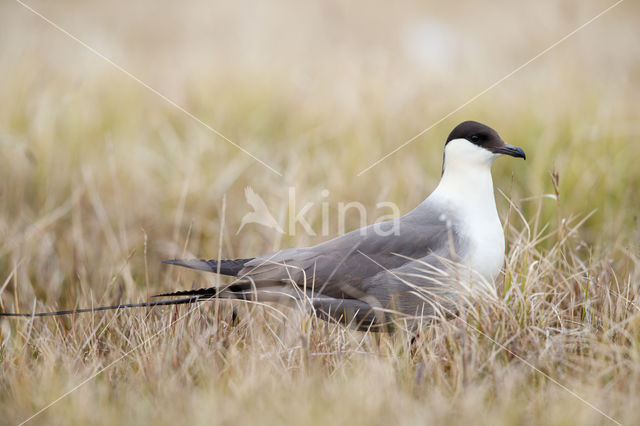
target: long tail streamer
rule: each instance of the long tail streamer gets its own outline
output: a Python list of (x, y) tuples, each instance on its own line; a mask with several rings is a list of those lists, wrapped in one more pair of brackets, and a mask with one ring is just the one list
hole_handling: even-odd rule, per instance
[(200, 302), (213, 299), (210, 297), (194, 296), (196, 297), (190, 297), (172, 300), (164, 300), (160, 301), (122, 304), (79, 309), (48, 312), (20, 313), (10, 312), (0, 312), (0, 317), (19, 317), (24, 318), (39, 317), (60, 316), (101, 311), (127, 309), (130, 308), (138, 308), (187, 304)]

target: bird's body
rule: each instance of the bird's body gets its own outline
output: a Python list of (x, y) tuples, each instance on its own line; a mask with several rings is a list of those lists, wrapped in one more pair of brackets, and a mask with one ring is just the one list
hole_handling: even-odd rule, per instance
[[(479, 123), (465, 121), (454, 130), (446, 143), (442, 178), (434, 192), (412, 211), (398, 219), (356, 230), (312, 247), (286, 249), (247, 260), (230, 274), (239, 278), (228, 290), (231, 296), (272, 301), (307, 298), (323, 316), (349, 321), (361, 328), (386, 321), (389, 315), (384, 313), (392, 311), (411, 317), (430, 315), (440, 306), (448, 306), (459, 285), (472, 286), (474, 282), (484, 284), (493, 283), (502, 268), (505, 246), (502, 226), (496, 209), (490, 165), (501, 153), (524, 157), (524, 151), (505, 144), (493, 130)], [(215, 272), (219, 262), (199, 260), (174, 260), (166, 262), (195, 269)], [(220, 295), (214, 288), (175, 293), (167, 295)], [(468, 139), (477, 134), (484, 137), (486, 144), (477, 144)]]
[[(525, 158), (524, 152), (519, 148), (505, 144), (494, 130), (480, 123), (467, 120), (453, 129), (445, 145), (442, 179), (434, 192), (414, 209), (400, 218), (362, 228), (314, 246), (286, 249), (253, 258), (225, 260), (169, 260), (165, 263), (237, 277), (234, 282), (222, 288), (213, 287), (169, 293), (158, 296), (189, 296), (181, 299), (124, 306), (99, 307), (101, 310), (125, 307), (190, 303), (216, 297), (229, 297), (277, 302), (295, 301), (310, 305), (322, 316), (350, 323), (360, 328), (378, 327), (387, 323), (397, 314), (407, 318), (423, 318), (434, 314), (441, 308), (449, 315), (455, 309), (453, 302), (459, 289), (491, 285), (500, 272), (504, 255), (504, 237), (494, 198), (491, 165), (498, 156), (503, 155)], [(258, 196), (248, 189), (247, 196), (257, 215), (263, 219), (266, 207)], [(272, 218), (263, 222), (279, 230), (278, 224)], [(40, 316), (69, 314), (65, 311), (36, 314)], [(4, 313), (0, 316), (29, 316), (29, 314)], [(245, 216), (243, 225), (250, 219)]]

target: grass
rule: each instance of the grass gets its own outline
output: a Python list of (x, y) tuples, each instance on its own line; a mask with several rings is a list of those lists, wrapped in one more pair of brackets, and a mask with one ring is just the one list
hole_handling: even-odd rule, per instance
[[(232, 8), (210, 16), (216, 25), (199, 22), (198, 2), (184, 9), (166, 5), (141, 24), (142, 10), (114, 17), (96, 5), (74, 5), (86, 23), (70, 21), (61, 7), (42, 10), (89, 43), (106, 49), (119, 63), (282, 173), (281, 178), (16, 6), (3, 5), (1, 39), (20, 42), (1, 44), (0, 123), (0, 300), (5, 311), (47, 310), (146, 300), (150, 294), (211, 283), (212, 277), (162, 266), (159, 260), (173, 256), (243, 257), (324, 240), (301, 232), (282, 236), (253, 224), (235, 234), (246, 211), (244, 188), (251, 185), (285, 224), (287, 190), (295, 186), (299, 205), (316, 202), (306, 217), (319, 233), (323, 189), (333, 218), (339, 201), (361, 201), (373, 216), (378, 201), (393, 201), (406, 213), (430, 193), (439, 178), (442, 142), (453, 125), (469, 117), (495, 126), (507, 142), (524, 147), (528, 161), (499, 160), (493, 168), (498, 205), (507, 241), (505, 271), (497, 283), (498, 298), (467, 300), (459, 317), (425, 326), (413, 346), (411, 333), (377, 334), (358, 332), (314, 318), (298, 309), (224, 303), (76, 316), (58, 319), (0, 321), (0, 417), (8, 424), (19, 423), (102, 369), (106, 370), (31, 420), (35, 424), (190, 423), (301, 423), (606, 424), (611, 422), (589, 404), (623, 424), (637, 423), (640, 378), (639, 211), (638, 79), (637, 6), (626, 3), (362, 176), (358, 172), (608, 5), (572, 2), (569, 14), (546, 3), (529, 12), (546, 18), (543, 34), (512, 5), (497, 12), (478, 11), (487, 22), (485, 33), (459, 28), (465, 43), (485, 50), (459, 50), (465, 61), (454, 64), (455, 75), (424, 68), (396, 55), (395, 34), (426, 6), (408, 2), (404, 11), (364, 11), (356, 16), (339, 6), (328, 15), (275, 9), (255, 20)], [(162, 28), (187, 20), (210, 37)], [(269, 43), (241, 45), (253, 26)], [(450, 26), (464, 18), (445, 8), (435, 13)], [(283, 20), (296, 26), (297, 38), (278, 28)], [(372, 44), (389, 56), (378, 65)], [(349, 230), (358, 226), (357, 215), (347, 219)], [(243, 45), (253, 62), (232, 48)], [(221, 25), (228, 37), (210, 36)], [(237, 24), (239, 29), (223, 27), (225, 19)], [(329, 41), (315, 40), (325, 29)], [(522, 28), (509, 28), (514, 19)]]

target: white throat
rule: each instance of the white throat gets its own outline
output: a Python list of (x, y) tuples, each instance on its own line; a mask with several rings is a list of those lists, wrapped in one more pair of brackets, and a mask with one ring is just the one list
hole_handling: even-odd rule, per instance
[(492, 164), (497, 156), (484, 148), (479, 147), (464, 139), (456, 139), (451, 141), (446, 145), (445, 150), (442, 178), (433, 195), (438, 194), (452, 201), (471, 206), (474, 205), (478, 208), (491, 205), (495, 211), (495, 204), (491, 171)]
[(497, 276), (503, 263), (504, 255), (504, 234), (496, 208), (491, 171), (491, 166), (497, 155), (464, 139), (456, 139), (449, 142), (445, 149), (444, 170), (440, 183), (429, 198), (455, 215), (461, 225), (461, 231), (469, 244), (465, 257), (465, 263), (484, 278), (493, 281)]

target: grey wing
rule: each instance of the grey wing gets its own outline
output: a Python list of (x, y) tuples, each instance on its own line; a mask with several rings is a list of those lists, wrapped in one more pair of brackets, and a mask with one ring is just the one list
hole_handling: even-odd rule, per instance
[[(370, 226), (352, 232), (312, 247), (283, 250), (272, 254), (259, 257), (247, 263), (239, 275), (253, 281), (257, 284), (283, 284), (295, 282), (297, 286), (313, 290), (313, 292), (336, 298), (362, 299), (374, 292), (373, 280), (381, 281), (374, 296), (385, 299), (379, 290), (385, 288), (380, 272), (399, 268), (415, 259), (421, 259), (433, 256), (455, 260), (462, 246), (455, 221), (448, 220), (431, 205), (424, 203), (400, 219)], [(386, 286), (390, 289), (394, 286)]]
[(452, 302), (458, 290), (456, 283), (459, 270), (455, 266), (455, 261), (447, 257), (433, 253), (421, 258), (409, 261), (394, 269), (380, 269), (377, 274), (364, 280), (362, 284), (362, 290), (366, 295), (364, 299), (370, 305), (375, 308), (380, 308), (386, 312), (398, 312), (406, 315), (423, 317), (432, 316), (438, 313), (446, 315), (452, 314), (455, 309)]

